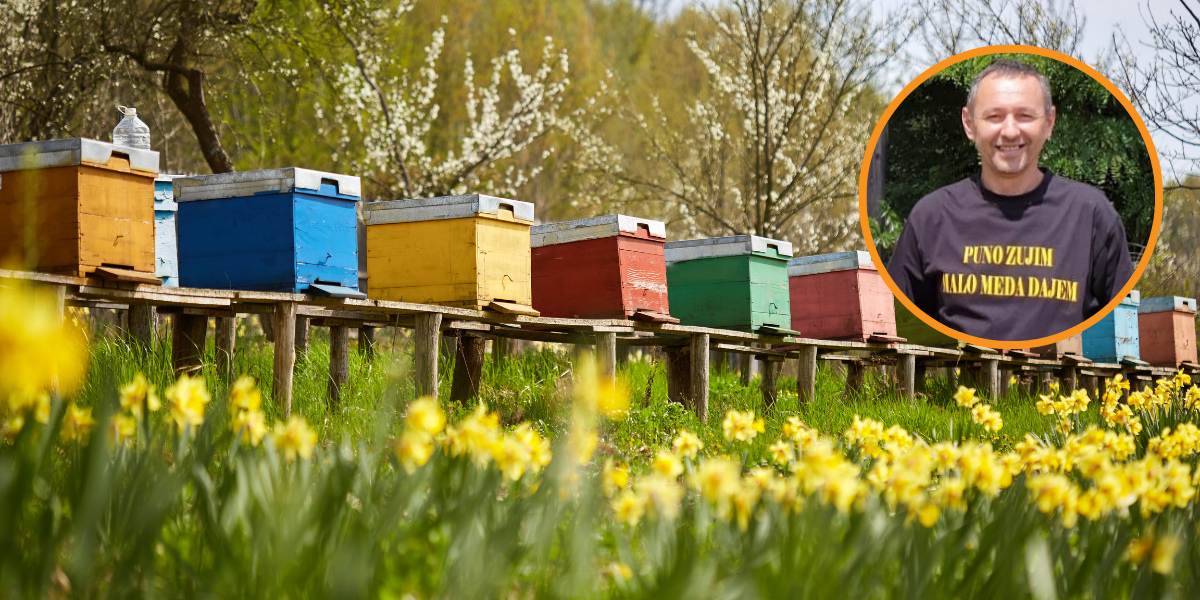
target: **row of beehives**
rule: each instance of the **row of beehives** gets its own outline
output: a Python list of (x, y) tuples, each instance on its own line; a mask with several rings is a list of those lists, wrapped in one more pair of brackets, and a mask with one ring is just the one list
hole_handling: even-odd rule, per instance
[[(364, 207), (369, 298), (477, 308), (531, 308), (548, 317), (631, 318), (754, 332), (796, 332), (815, 339), (897, 339), (894, 299), (864, 251), (794, 258), (790, 243), (747, 235), (666, 243), (664, 223), (620, 215), (535, 226), (533, 204), (479, 195), (367, 203)], [(356, 206), (361, 197), (359, 177), (299, 169), (279, 169), (183, 178), (158, 175), (158, 153), (74, 139), (0, 146), (0, 216), (0, 256), (33, 248), (39, 270), (84, 276), (103, 266), (159, 275), (167, 285), (360, 296)], [(1107, 362), (1141, 358), (1155, 365), (1196, 361), (1193, 299), (1154, 298), (1138, 306), (1136, 293), (1099, 324), (1086, 331), (1077, 350), (1092, 360)], [(900, 334), (914, 343), (941, 345), (905, 324), (903, 309)]]

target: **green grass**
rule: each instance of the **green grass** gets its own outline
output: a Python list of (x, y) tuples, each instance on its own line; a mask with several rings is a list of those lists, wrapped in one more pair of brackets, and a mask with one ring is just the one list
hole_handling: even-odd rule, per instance
[[(868, 372), (861, 395), (846, 400), (843, 376), (827, 363), (819, 363), (815, 402), (800, 406), (794, 378), (781, 378), (779, 399), (773, 408), (764, 409), (757, 378), (744, 387), (737, 372), (714, 370), (710, 378), (709, 422), (704, 423), (682, 406), (668, 401), (665, 365), (648, 354), (641, 360), (633, 360), (619, 369), (618, 376), (630, 389), (631, 403), (628, 419), (603, 422), (601, 451), (632, 463), (669, 444), (680, 428), (695, 431), (710, 450), (732, 452), (723, 437), (721, 424), (727, 409), (752, 410), (765, 419), (766, 431), (748, 447), (737, 447), (752, 462), (766, 462), (767, 445), (780, 437), (783, 424), (793, 415), (823, 432), (837, 434), (849, 427), (855, 415), (897, 425), (928, 441), (990, 439), (998, 450), (1008, 450), (1028, 432), (1045, 436), (1054, 423), (1037, 413), (1033, 398), (1018, 386), (1011, 386), (1008, 395), (993, 404), (1002, 413), (1005, 425), (1000, 434), (988, 434), (972, 422), (968, 410), (958, 407), (951, 398), (953, 391), (946, 379), (930, 378), (916, 402), (908, 402), (874, 370)], [(328, 329), (312, 327), (308, 351), (297, 356), (293, 392), (293, 412), (304, 417), (327, 445), (350, 439), (384, 439), (399, 432), (398, 409), (416, 396), (410, 374), (411, 344), (407, 336), (398, 329), (381, 330), (374, 358), (351, 348), (350, 378), (336, 411), (326, 401), (329, 353)], [(572, 367), (567, 347), (549, 345), (499, 363), (487, 356), (480, 388), (481, 397), (506, 426), (529, 420), (543, 434), (556, 438), (569, 426)], [(94, 405), (140, 370), (162, 391), (172, 382), (169, 337), (162, 337), (146, 354), (110, 333), (94, 339), (92, 373), (80, 394), (84, 404)], [(263, 406), (270, 422), (282, 420), (282, 406), (269, 399), (272, 386), (273, 348), (259, 333), (240, 332), (235, 355), (235, 372), (256, 378), (267, 399)], [(214, 348), (210, 335), (203, 374), (215, 398), (225, 398), (227, 385), (216, 373)], [(449, 398), (454, 360), (444, 355), (439, 365), (439, 396)], [(474, 409), (474, 405), (446, 407), (453, 422)]]

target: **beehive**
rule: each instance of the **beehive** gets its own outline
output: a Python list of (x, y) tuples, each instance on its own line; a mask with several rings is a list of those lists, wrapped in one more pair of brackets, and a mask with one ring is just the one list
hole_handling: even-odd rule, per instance
[(756, 332), (763, 328), (787, 331), (791, 323), (787, 263), (792, 256), (791, 243), (750, 235), (735, 236), (673, 242), (666, 243), (664, 249), (666, 262), (671, 314), (684, 325), (688, 325)]
[(158, 171), (158, 152), (134, 149), (88, 139), (75, 138), (0, 146), (0, 257), (30, 264), (40, 271), (84, 277), (105, 266), (136, 271), (149, 275), (155, 273), (154, 179)]
[(1140, 350), (1137, 309), (1140, 304), (1140, 293), (1134, 290), (1111, 312), (1096, 324), (1084, 330), (1082, 336), (1084, 356), (1096, 362), (1107, 363), (1118, 363), (1125, 359), (1140, 360)]
[(1138, 325), (1141, 359), (1155, 366), (1177, 367), (1186, 362), (1197, 363), (1195, 320), (1197, 309), (1196, 299), (1177, 297), (1157, 297), (1143, 300), (1138, 307)]
[(160, 175), (154, 182), (155, 247), (156, 264), (155, 275), (163, 280), (162, 286), (178, 286), (178, 261), (175, 222), (177, 207), (174, 197), (172, 180), (178, 176), (172, 175)]
[(791, 315), (791, 329), (802, 331), (805, 338), (866, 341), (873, 336), (895, 337), (897, 333), (893, 296), (874, 265), (869, 254), (863, 250), (795, 258), (788, 262)]
[(530, 228), (533, 224), (534, 206), (530, 203), (477, 194), (467, 195), (370, 203), (363, 206), (367, 233), (367, 270), (370, 275), (370, 297), (376, 299), (485, 309), (494, 301), (528, 307), (532, 305)]
[(1036, 347), (1030, 350), (1042, 358), (1055, 360), (1059, 359), (1066, 355), (1072, 355), (1083, 356), (1083, 347), (1082, 334), (1077, 334), (1052, 344)]
[(635, 318), (669, 322), (666, 271), (663, 248), (666, 236), (664, 223), (622, 215), (609, 215), (600, 217), (536, 226), (531, 229), (533, 307), (544, 316), (575, 318)]
[(297, 168), (286, 168), (174, 179), (173, 184), (177, 210), (179, 285), (190, 287), (289, 292), (341, 296), (357, 296), (358, 278), (356, 204), (360, 197), (360, 178)]

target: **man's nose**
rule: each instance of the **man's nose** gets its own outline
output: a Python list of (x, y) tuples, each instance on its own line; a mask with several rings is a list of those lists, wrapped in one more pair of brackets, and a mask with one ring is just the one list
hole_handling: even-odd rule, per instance
[(1009, 115), (1002, 121), (1000, 133), (1001, 137), (1006, 138), (1014, 138), (1019, 137), (1021, 133), (1016, 117), (1013, 115)]

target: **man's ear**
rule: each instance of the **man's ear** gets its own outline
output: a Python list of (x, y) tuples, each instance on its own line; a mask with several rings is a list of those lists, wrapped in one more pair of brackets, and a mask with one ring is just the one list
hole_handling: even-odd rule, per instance
[(969, 107), (963, 107), (961, 113), (962, 124), (967, 137), (970, 141), (975, 141), (975, 133)]
[(1047, 140), (1052, 136), (1054, 128), (1056, 121), (1057, 112), (1055, 106), (1051, 106), (1051, 108), (1047, 116), (1048, 121), (1048, 125)]

